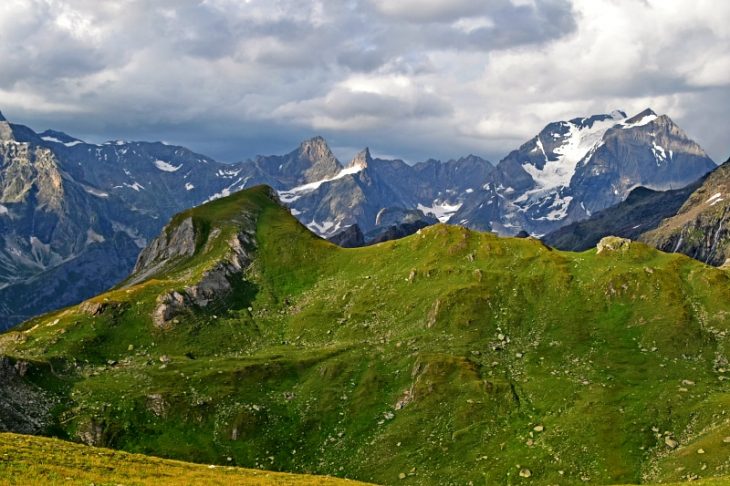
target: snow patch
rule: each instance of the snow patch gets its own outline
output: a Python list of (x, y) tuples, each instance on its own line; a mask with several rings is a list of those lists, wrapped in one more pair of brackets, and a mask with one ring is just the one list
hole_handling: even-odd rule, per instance
[(321, 235), (325, 234), (336, 225), (333, 221), (323, 221), (322, 224), (317, 223), (316, 220), (311, 220), (313, 221), (306, 225), (309, 229), (318, 234)]
[(462, 207), (462, 203), (450, 204), (447, 202), (440, 202), (437, 200), (432, 203), (432, 206), (428, 207), (421, 204), (417, 204), (417, 209), (427, 215), (431, 215), (437, 218), (441, 223), (445, 223)]
[(655, 141), (652, 141), (652, 147), (651, 149), (656, 161), (659, 166), (661, 161), (667, 161), (667, 154), (663, 147), (657, 145)]
[(639, 120), (635, 122), (631, 123), (620, 123), (621, 128), (626, 129), (643, 126), (657, 119), (659, 117), (655, 114), (646, 115)]
[(133, 184), (123, 183), (123, 186), (134, 190), (138, 192), (145, 189), (142, 185), (135, 181)]
[(279, 197), (283, 203), (290, 203), (295, 201), (301, 197), (304, 194), (315, 191), (317, 189), (323, 184), (328, 183), (343, 178), (343, 177), (361, 172), (365, 167), (362, 165), (353, 165), (342, 170), (335, 176), (318, 181), (298, 186), (288, 190), (278, 192)]
[(64, 142), (61, 140), (55, 137), (49, 136), (42, 136), (41, 139), (48, 142), (58, 143), (66, 146), (67, 147), (71, 147), (84, 143), (83, 141), (79, 140), (75, 140), (68, 142)]
[(103, 243), (106, 239), (101, 235), (97, 233), (91, 228), (90, 227), (87, 231), (87, 237), (86, 244), (97, 243)]
[(722, 194), (723, 193), (717, 193), (707, 199), (706, 204), (708, 204), (711, 206), (713, 206), (719, 202), (723, 201)]
[[(622, 114), (614, 113), (611, 118), (601, 121), (596, 121), (589, 127), (582, 127), (569, 122), (565, 124), (570, 128), (562, 144), (553, 151), (557, 157), (556, 161), (551, 161), (545, 156), (546, 161), (542, 169), (530, 163), (524, 163), (523, 168), (532, 178), (539, 189), (548, 190), (568, 186), (579, 162), (584, 159), (591, 150), (597, 148), (602, 141), (605, 132), (614, 126), (621, 118)], [(544, 147), (538, 137), (536, 146), (545, 154)]]
[(0, 215), (8, 215), (9, 213), (9, 211), (7, 207), (1, 204), (0, 205)]
[(165, 161), (159, 160), (155, 160), (154, 165), (160, 170), (166, 172), (175, 172), (181, 168), (182, 168), (182, 164), (179, 166), (175, 166)]
[(109, 194), (105, 192), (95, 188), (88, 186), (82, 185), (84, 186), (82, 186), (87, 193), (100, 198), (108, 198)]

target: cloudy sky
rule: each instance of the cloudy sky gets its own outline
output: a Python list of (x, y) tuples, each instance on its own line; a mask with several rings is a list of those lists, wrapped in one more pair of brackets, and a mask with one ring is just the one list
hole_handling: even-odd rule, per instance
[(635, 113), (649, 106), (672, 117), (719, 162), (730, 155), (730, 0), (56, 0), (1, 0), (0, 5), (0, 108), (8, 118), (40, 130), (52, 127), (95, 142), (116, 138), (165, 141), (182, 144), (223, 161), (236, 161), (257, 154), (284, 153), (315, 133), (325, 136), (342, 159), (368, 144), (376, 154), (416, 161), (431, 157), (448, 159), (472, 152), (496, 161), (551, 121), (620, 109)]

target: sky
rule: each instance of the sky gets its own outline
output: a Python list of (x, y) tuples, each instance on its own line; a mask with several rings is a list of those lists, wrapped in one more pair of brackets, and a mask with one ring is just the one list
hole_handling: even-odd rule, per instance
[(537, 133), (546, 123), (621, 109), (633, 115), (647, 107), (671, 117), (719, 163), (730, 155), (730, 0), (103, 0), (1, 0), (0, 5), (0, 109), (9, 120), (40, 130), (55, 128), (94, 143), (112, 139), (162, 141), (183, 145), (227, 163), (258, 155), (290, 152), (303, 139), (322, 134), (343, 161), (367, 145), (376, 155), (414, 162), (431, 158), (450, 159), (472, 153), (496, 162)]

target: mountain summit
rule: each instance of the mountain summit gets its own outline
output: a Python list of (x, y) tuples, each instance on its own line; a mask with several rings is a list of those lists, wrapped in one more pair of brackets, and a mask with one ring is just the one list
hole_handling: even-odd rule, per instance
[(691, 140), (667, 115), (659, 116), (649, 109), (627, 119), (622, 111), (548, 124), (539, 134), (503, 159), (485, 185), (472, 195), (450, 221), (476, 228), (512, 235), (523, 230), (540, 236), (572, 222), (587, 218), (593, 213), (623, 201), (634, 187), (640, 186), (660, 190), (680, 188), (698, 179), (717, 166), (698, 144)]

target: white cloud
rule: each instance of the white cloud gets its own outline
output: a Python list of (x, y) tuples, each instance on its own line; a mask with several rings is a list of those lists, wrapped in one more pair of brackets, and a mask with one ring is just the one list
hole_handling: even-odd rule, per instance
[(650, 106), (673, 117), (717, 158), (727, 157), (729, 124), (724, 108), (730, 101), (730, 3), (705, 0), (499, 0), (491, 2), (472, 0), (321, 0), (317, 1), (275, 0), (7, 0), (0, 3), (0, 107), (7, 116), (41, 129), (51, 126), (92, 139), (124, 138), (169, 139), (226, 160), (287, 149), (318, 131), (342, 147), (377, 145), (375, 149), (413, 160), (430, 156), (449, 157), (471, 152), (498, 159), (550, 121), (621, 108), (630, 112)]

